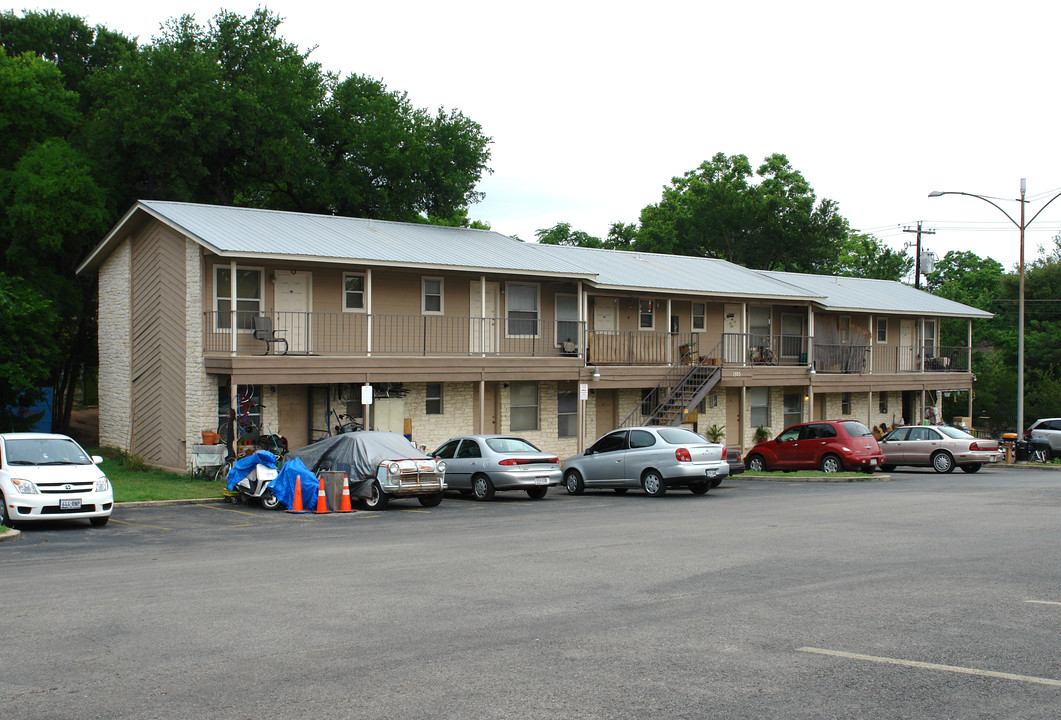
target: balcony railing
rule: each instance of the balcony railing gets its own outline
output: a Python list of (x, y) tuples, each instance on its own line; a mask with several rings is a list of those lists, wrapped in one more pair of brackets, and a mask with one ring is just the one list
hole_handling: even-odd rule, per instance
[(440, 315), (385, 315), (360, 313), (266, 312), (236, 311), (234, 320), (237, 330), (234, 339), (232, 334), (233, 312), (204, 312), (203, 343), (206, 353), (266, 354), (267, 344), (254, 332), (254, 317), (263, 315), (271, 320), (273, 331), (288, 342), (288, 354), (344, 356), (367, 356), (373, 354), (400, 356), (465, 356), (482, 355), (536, 357), (563, 356), (579, 357), (583, 355), (584, 323), (533, 319), (459, 317)]

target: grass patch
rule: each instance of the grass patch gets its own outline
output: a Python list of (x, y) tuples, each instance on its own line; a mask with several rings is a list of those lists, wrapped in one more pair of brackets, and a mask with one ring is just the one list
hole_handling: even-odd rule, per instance
[(222, 481), (192, 480), (188, 475), (164, 471), (143, 464), (142, 460), (118, 451), (105, 448), (89, 452), (102, 455), (104, 460), (100, 466), (112, 484), (115, 502), (132, 502), (136, 501), (220, 498), (226, 484)]

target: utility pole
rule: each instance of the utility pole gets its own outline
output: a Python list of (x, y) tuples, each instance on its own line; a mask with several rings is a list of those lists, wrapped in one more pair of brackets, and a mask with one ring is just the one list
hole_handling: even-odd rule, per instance
[(921, 238), (922, 234), (930, 235), (935, 234), (936, 230), (922, 230), (922, 221), (918, 220), (916, 230), (909, 228), (904, 228), (902, 232), (916, 232), (915, 276), (915, 288), (919, 289), (920, 285), (921, 259)]

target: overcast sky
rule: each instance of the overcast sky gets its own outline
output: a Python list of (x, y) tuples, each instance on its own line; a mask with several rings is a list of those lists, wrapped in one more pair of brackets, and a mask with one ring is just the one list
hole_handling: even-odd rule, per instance
[[(937, 234), (924, 237), (925, 247), (942, 257), (948, 250), (971, 250), (1014, 268), (1019, 256), (1019, 233), (1003, 214), (980, 199), (955, 196), (928, 199), (930, 190), (962, 191), (992, 197), (1018, 221), (1020, 178), (1028, 178), (1029, 218), (1061, 189), (1058, 75), (1061, 2), (1038, 2), (774, 2), (579, 2), (508, 3), (465, 0), (346, 2), (275, 0), (265, 5), (285, 19), (279, 34), (304, 50), (316, 46), (310, 58), (342, 76), (357, 73), (380, 79), (392, 90), (406, 91), (415, 107), (459, 109), (493, 138), (491, 173), (478, 188), (487, 195), (470, 213), (503, 233), (533, 241), (536, 231), (562, 221), (602, 238), (613, 221), (636, 222), (642, 207), (659, 201), (663, 185), (717, 153), (747, 155), (755, 167), (770, 153), (784, 153), (821, 197), (835, 200), (852, 225), (898, 247), (915, 236), (901, 231), (920, 220)], [(247, 16), (262, 2), (59, 0), (52, 4), (18, 6), (66, 11), (148, 43), (166, 19), (190, 12), (204, 25), (222, 7)], [(1025, 246), (1027, 262), (1061, 230), (1061, 198), (1030, 225)]]

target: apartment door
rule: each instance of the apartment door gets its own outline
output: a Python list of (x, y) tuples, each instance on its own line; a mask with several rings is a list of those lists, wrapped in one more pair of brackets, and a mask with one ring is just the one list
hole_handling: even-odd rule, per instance
[(497, 351), (499, 316), (498, 310), (499, 302), (499, 284), (495, 282), (486, 282), (486, 293), (484, 299), (481, 294), (481, 282), (477, 280), (470, 283), (470, 298), (469, 315), (472, 319), (469, 336), (470, 340), (469, 351), (475, 353), (493, 353)]
[(726, 401), (726, 446), (731, 447), (743, 447), (742, 417), (741, 406), (741, 388), (727, 388), (719, 391), (725, 393)]
[(739, 304), (727, 304), (723, 308), (724, 319), (723, 324), (723, 356), (726, 362), (740, 363), (744, 361), (745, 355), (745, 344), (742, 336), (743, 330), (743, 307)]
[(803, 337), (804, 333), (803, 315), (784, 313), (781, 317), (781, 357), (787, 360), (803, 363), (807, 361)]
[(915, 355), (914, 348), (915, 344), (914, 335), (914, 320), (902, 320), (900, 324), (900, 340), (898, 349), (899, 357), (899, 371), (911, 371), (915, 369)]
[[(484, 417), (480, 432), (487, 434), (498, 433), (498, 412), (497, 383), (487, 382), (484, 386), (483, 399)], [(473, 428), (480, 428), (480, 408), (478, 388), (473, 395)]]
[(277, 316), (273, 326), (288, 342), (288, 352), (308, 353), (310, 349), (310, 301), (311, 273), (303, 271), (291, 271), (277, 270), (275, 274), (274, 295), (274, 308)]
[(621, 339), (617, 333), (618, 325), (617, 300), (613, 298), (603, 298), (597, 297), (594, 302), (593, 313), (593, 326), (590, 336), (589, 349), (591, 362), (604, 362), (615, 361), (624, 356), (624, 350), (621, 346)]
[(595, 413), (596, 425), (594, 438), (586, 438), (591, 442), (595, 437), (599, 437), (605, 433), (615, 429), (618, 424), (616, 398), (615, 390), (595, 390)]

